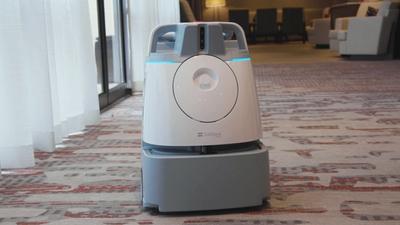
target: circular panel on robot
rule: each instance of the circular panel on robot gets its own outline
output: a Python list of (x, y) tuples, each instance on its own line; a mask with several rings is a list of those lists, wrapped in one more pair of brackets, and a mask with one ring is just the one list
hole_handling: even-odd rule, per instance
[(195, 56), (185, 61), (176, 71), (173, 83), (173, 90), (176, 102), (181, 110), (189, 117), (200, 122), (205, 122), (209, 123), (218, 121), (226, 117), (234, 108), (238, 95), (238, 84), (235, 75), (229, 66), (223, 61), (217, 57), (206, 55), (202, 55), (198, 56)]

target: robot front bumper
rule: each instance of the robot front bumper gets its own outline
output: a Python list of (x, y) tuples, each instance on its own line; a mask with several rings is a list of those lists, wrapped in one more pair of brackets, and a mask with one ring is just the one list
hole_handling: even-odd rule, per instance
[(196, 211), (217, 210), (261, 206), (269, 197), (269, 167), (268, 152), (264, 147), (257, 149), (241, 152), (199, 155), (181, 154), (161, 154), (147, 150), (142, 150), (142, 194), (143, 206), (147, 208), (154, 208), (161, 212), (173, 212)]

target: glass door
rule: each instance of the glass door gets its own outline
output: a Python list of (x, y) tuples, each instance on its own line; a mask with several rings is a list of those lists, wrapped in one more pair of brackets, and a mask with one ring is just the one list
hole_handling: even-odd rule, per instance
[(104, 0), (105, 17), (106, 33), (107, 57), (108, 75), (108, 88), (112, 89), (125, 82), (124, 79), (123, 72), (122, 55), (121, 20), (120, 21), (119, 1), (113, 0)]
[(124, 34), (124, 21), (122, 15), (122, 0), (89, 0), (93, 38), (93, 43), (95, 52), (98, 75), (98, 91), (100, 103), (100, 108), (103, 109), (120, 98), (128, 94), (127, 86), (125, 57)]
[(98, 16), (99, 18), (97, 0), (89, 0), (89, 8), (90, 18), (92, 37), (92, 43), (94, 51), (96, 63), (97, 71), (97, 90), (98, 94), (102, 94), (104, 92), (103, 81), (103, 76), (102, 59), (101, 46), (99, 28), (99, 23)]

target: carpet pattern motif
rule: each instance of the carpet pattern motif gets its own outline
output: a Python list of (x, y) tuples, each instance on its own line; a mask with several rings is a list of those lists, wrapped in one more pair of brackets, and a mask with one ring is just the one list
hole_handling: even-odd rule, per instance
[(71, 135), (52, 153), (36, 151), (36, 164), (35, 168), (4, 171), (0, 178), (0, 223), (26, 225), (53, 224), (106, 224), (110, 225), (135, 224), (158, 224), (219, 225), (278, 225), (317, 224), (332, 225), (342, 224), (399, 225), (400, 219), (400, 61), (387, 61), (383, 62), (344, 62), (292, 65), (263, 65), (255, 67), (256, 78), (262, 117), (263, 141), (268, 147), (270, 155), (272, 195), (269, 206), (260, 209), (207, 213), (160, 215), (141, 209), (140, 156), (141, 114), (142, 96), (130, 97), (103, 114), (100, 122), (79, 133)]

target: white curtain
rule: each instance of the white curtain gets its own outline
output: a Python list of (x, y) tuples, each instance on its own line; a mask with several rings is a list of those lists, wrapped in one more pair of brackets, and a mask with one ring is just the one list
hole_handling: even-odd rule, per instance
[(93, 47), (88, 5), (88, 1), (76, 0), (1, 0), (0, 5), (0, 138), (0, 168), (17, 168), (34, 166), (33, 150), (53, 151), (57, 143), (61, 142), (63, 137), (69, 134), (83, 129), (86, 125), (95, 123), (99, 117), (99, 108), (97, 92), (97, 74)]
[(152, 29), (158, 25), (163, 24), (177, 23), (180, 22), (180, 17), (179, 0), (128, 0), (129, 5), (131, 42), (131, 56), (133, 68), (133, 76), (132, 78), (134, 91), (142, 91), (144, 78), (145, 61), (148, 54), (149, 37)]

